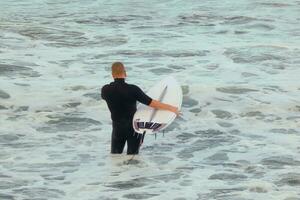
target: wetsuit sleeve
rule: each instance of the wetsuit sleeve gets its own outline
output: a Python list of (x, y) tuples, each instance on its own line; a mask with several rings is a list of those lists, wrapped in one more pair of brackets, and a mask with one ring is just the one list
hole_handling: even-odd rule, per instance
[(102, 87), (101, 92), (101, 98), (105, 100), (106, 98), (106, 85)]
[(135, 86), (134, 89), (135, 96), (137, 101), (146, 105), (150, 105), (150, 104), (152, 100), (153, 99), (146, 94), (137, 86)]

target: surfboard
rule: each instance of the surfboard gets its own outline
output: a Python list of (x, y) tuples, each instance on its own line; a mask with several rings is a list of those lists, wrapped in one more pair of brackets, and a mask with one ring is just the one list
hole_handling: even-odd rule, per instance
[[(168, 127), (173, 121), (176, 117), (175, 113), (165, 110), (161, 110), (155, 109), (149, 106), (139, 103), (137, 107), (137, 110), (133, 118), (133, 127), (136, 132), (142, 134), (152, 134), (162, 130)], [(169, 104), (175, 106), (179, 109), (181, 108), (182, 100), (182, 90), (179, 84), (174, 77), (168, 76), (156, 84), (151, 88), (149, 90), (146, 94), (153, 99), (157, 100), (163, 103)]]

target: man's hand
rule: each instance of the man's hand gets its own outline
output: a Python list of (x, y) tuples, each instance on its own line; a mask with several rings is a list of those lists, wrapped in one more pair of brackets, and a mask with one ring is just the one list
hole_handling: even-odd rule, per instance
[(177, 107), (172, 106), (170, 109), (170, 111), (176, 114), (176, 116), (179, 116), (180, 114), (180, 112)]

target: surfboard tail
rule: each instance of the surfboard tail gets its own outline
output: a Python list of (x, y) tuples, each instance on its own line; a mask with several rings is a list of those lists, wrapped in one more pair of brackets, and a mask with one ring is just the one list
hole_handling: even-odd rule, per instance
[(148, 130), (152, 132), (156, 132), (160, 130), (166, 126), (168, 124), (164, 123), (148, 122), (143, 122), (138, 119), (139, 120), (135, 120), (133, 124), (134, 125), (134, 129), (142, 134), (141, 132), (143, 132)]

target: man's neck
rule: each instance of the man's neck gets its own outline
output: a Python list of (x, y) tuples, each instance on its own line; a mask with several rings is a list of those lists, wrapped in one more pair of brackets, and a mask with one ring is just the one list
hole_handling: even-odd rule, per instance
[(114, 80), (116, 82), (125, 82), (125, 78), (123, 77), (115, 77)]

